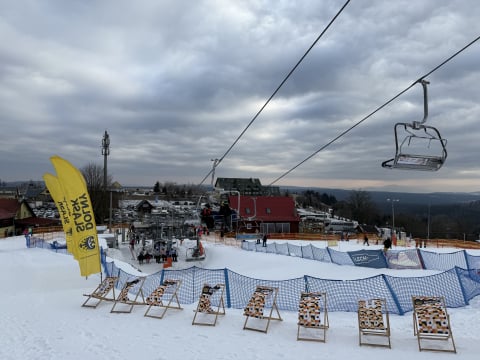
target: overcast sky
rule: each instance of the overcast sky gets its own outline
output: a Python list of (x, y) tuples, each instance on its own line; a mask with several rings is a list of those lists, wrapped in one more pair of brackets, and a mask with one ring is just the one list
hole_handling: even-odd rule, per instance
[[(41, 180), (44, 173), (54, 171), (49, 159), (53, 155), (64, 157), (80, 168), (92, 162), (102, 166), (101, 141), (106, 129), (111, 141), (108, 169), (114, 180), (124, 185), (153, 185), (156, 181), (198, 185), (212, 169), (213, 160), (223, 156), (289, 72), (344, 4), (344, 0), (301, 1), (259, 0), (176, 0), (85, 0), (66, 1), (0, 0), (0, 181)], [(268, 185), (415, 82), (480, 35), (480, 7), (477, 0), (352, 0), (268, 105), (217, 167), (215, 177), (259, 178), (263, 185)], [(420, 83), (274, 184), (369, 190), (374, 188), (398, 191), (480, 191), (480, 88), (480, 45), (478, 41), (428, 77), (429, 116), (426, 124), (437, 128), (447, 141), (448, 159), (438, 173), (383, 169), (381, 163), (395, 155), (394, 125), (398, 122), (420, 121), (423, 117), (423, 93)], [(435, 140), (429, 151), (434, 151)]]

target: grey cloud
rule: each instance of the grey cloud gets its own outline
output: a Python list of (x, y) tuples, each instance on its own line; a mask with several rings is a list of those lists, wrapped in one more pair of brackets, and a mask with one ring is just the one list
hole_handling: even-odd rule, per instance
[[(212, 159), (221, 157), (341, 6), (338, 1), (257, 2), (178, 1), (174, 2), (138, 1), (29, 2), (3, 2), (0, 23), (0, 110), (3, 118), (0, 136), (0, 180), (40, 179), (44, 172), (52, 171), (48, 158), (55, 154), (65, 157), (80, 168), (90, 162), (102, 163), (100, 143), (106, 128), (112, 137), (109, 167), (114, 179), (126, 185), (153, 184), (156, 180), (196, 184), (211, 170)], [(421, 2), (399, 1), (351, 2), (217, 169), (217, 176), (259, 177), (265, 184), (273, 180), (316, 151), (478, 36), (476, 32), (480, 10), (472, 0), (430, 0)], [(475, 177), (480, 171), (476, 159), (479, 126), (478, 57), (479, 48), (476, 44), (428, 77), (430, 114), (428, 123), (439, 128), (448, 141), (449, 156), (446, 165), (437, 173), (416, 173), (381, 169), (380, 162), (394, 156), (393, 127), (396, 122), (409, 122), (423, 117), (422, 93), (419, 84), (285, 177), (279, 184), (357, 187), (369, 181), (385, 186), (403, 187), (406, 181), (418, 178), (418, 186), (405, 185), (405, 191), (431, 190), (477, 190)], [(452, 179), (464, 179), (470, 185), (452, 189)]]

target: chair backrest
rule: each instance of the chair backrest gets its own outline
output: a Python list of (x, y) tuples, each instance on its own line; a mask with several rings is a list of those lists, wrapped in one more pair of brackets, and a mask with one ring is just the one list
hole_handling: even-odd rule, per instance
[(300, 297), (298, 317), (298, 325), (309, 327), (320, 327), (322, 324), (322, 319), (326, 311), (326, 294), (321, 292), (302, 292)]
[[(272, 287), (259, 285), (257, 287), (245, 309), (244, 310), (244, 315), (248, 316), (257, 317), (263, 317), (263, 311), (266, 306), (272, 305), (275, 300), (275, 296), (274, 296), (276, 289)], [(267, 304), (271, 301), (268, 300), (272, 300), (272, 304)]]
[(118, 279), (118, 277), (106, 277), (95, 291), (94, 294), (97, 296), (103, 296), (107, 295), (112, 288), (114, 288), (115, 284)]
[(165, 292), (174, 292), (179, 288), (181, 284), (181, 280), (173, 279), (166, 279), (165, 281), (164, 279), (163, 285), (165, 288)]
[(387, 326), (385, 322), (384, 315), (386, 312), (386, 301), (383, 299), (373, 299), (363, 300), (363, 299), (358, 301), (358, 313), (359, 325), (360, 329), (367, 330), (385, 330)]
[(146, 303), (150, 305), (154, 305), (162, 303), (162, 298), (164, 294), (174, 294), (178, 289), (181, 283), (181, 280), (169, 279), (165, 279), (162, 284), (152, 291), (152, 293), (148, 295), (146, 299)]
[[(202, 288), (202, 291), (199, 299), (198, 310), (200, 312), (211, 312), (212, 310), (211, 305), (212, 307), (212, 297), (221, 289), (223, 290), (224, 284), (218, 284), (214, 286), (205, 283)], [(219, 296), (215, 296), (215, 297), (219, 306), (222, 300), (223, 292)]]
[(414, 310), (414, 314), (417, 324), (419, 333), (446, 335), (450, 334), (450, 326), (446, 309), (445, 301), (443, 297), (412, 296)]
[(129, 302), (128, 293), (136, 287), (138, 287), (137, 295), (139, 294), (138, 293), (141, 289), (145, 280), (145, 278), (136, 278), (136, 279), (129, 281), (126, 282), (119, 295), (117, 300), (123, 302)]

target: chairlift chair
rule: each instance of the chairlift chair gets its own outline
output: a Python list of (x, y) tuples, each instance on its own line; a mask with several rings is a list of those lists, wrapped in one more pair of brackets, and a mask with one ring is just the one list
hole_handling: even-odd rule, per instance
[[(429, 126), (424, 124), (428, 116), (427, 81), (419, 80), (423, 88), (424, 98), (424, 116), (421, 122), (414, 121), (413, 123), (397, 123), (394, 128), (396, 149), (395, 157), (382, 163), (382, 167), (390, 169), (398, 169), (427, 171), (437, 171), (442, 167), (446, 160), (447, 155), (446, 146), (447, 140), (442, 138), (440, 133), (435, 127)], [(404, 138), (400, 142), (399, 132), (403, 130)]]

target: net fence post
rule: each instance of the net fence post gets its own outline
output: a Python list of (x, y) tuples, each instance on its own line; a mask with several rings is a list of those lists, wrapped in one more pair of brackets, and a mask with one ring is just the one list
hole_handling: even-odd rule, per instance
[(382, 278), (394, 301), (396, 307), (397, 307), (399, 316), (400, 315), (404, 315), (405, 313), (405, 312), (401, 306), (399, 301), (397, 295), (392, 288), (385, 274), (382, 274)]
[[(460, 273), (462, 269), (457, 266), (456, 265), (454, 269), (458, 279), (464, 301), (466, 305), (469, 305), (469, 299), (468, 299), (464, 285), (462, 281), (461, 275)], [(468, 272), (469, 272), (469, 270), (465, 270)]]
[(229, 269), (225, 268), (224, 269), (225, 288), (227, 308), (231, 308), (231, 301), (230, 286), (229, 281), (228, 270)]

